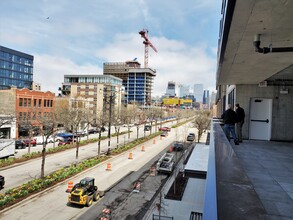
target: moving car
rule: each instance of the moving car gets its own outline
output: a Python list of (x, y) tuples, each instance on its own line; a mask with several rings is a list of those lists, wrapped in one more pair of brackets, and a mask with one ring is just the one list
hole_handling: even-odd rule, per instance
[(167, 127), (163, 127), (159, 128), (159, 131), (165, 131), (170, 132), (171, 130), (171, 128)]
[(173, 148), (174, 151), (183, 151), (184, 147), (184, 144), (182, 143), (174, 143)]
[(195, 139), (195, 134), (193, 133), (189, 133), (187, 137), (187, 141), (194, 141)]
[(167, 131), (163, 131), (160, 136), (164, 137), (168, 136), (168, 132)]

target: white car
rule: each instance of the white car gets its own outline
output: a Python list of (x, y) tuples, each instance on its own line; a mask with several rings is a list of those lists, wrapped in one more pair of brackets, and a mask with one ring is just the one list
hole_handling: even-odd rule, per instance
[[(37, 145), (42, 145), (43, 143), (43, 136), (37, 136), (33, 138), (36, 140)], [(49, 138), (48, 136), (47, 143), (53, 143), (54, 142), (54, 138), (50, 136)], [(44, 139), (45, 141), (45, 136)]]

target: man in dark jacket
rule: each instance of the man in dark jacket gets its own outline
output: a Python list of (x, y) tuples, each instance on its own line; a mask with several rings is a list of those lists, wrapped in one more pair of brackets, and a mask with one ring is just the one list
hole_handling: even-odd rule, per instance
[(239, 145), (238, 139), (237, 139), (235, 131), (236, 115), (236, 113), (232, 108), (231, 104), (228, 104), (228, 109), (223, 113), (221, 118), (223, 119), (224, 125), (224, 131), (229, 141), (230, 141), (230, 134), (231, 132), (235, 145)]
[(241, 144), (242, 140), (242, 128), (244, 123), (245, 115), (244, 109), (240, 107), (240, 105), (238, 103), (234, 106), (236, 106), (236, 113), (237, 117), (236, 124), (236, 131), (238, 140)]

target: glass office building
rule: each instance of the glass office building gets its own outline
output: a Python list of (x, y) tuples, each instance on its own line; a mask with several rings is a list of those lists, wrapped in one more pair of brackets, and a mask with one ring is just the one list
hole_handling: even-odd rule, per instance
[(31, 89), (32, 84), (33, 80), (33, 62), (34, 56), (17, 51), (1, 46), (0, 47), (0, 88), (1, 90), (5, 89), (9, 89), (13, 86), (20, 88), (27, 88)]

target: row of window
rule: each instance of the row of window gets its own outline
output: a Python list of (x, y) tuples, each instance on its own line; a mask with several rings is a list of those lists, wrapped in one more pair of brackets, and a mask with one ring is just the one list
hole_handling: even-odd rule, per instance
[[(19, 106), (26, 107), (53, 107), (53, 100), (49, 100), (45, 99), (44, 100), (40, 99), (33, 99), (33, 100), (29, 98), (19, 98)], [(42, 104), (43, 102), (43, 106)]]
[(12, 54), (1, 51), (0, 52), (0, 59), (16, 63), (21, 64), (28, 66), (33, 66), (33, 60), (17, 56), (17, 55)]
[(51, 112), (43, 112), (43, 115), (42, 112), (19, 112), (19, 121), (23, 121), (27, 120), (28, 121), (32, 120), (41, 119), (43, 116), (44, 120), (45, 118), (52, 119), (53, 117), (53, 113)]
[(17, 72), (10, 70), (0, 69), (0, 77), (11, 78), (15, 79), (32, 80), (33, 76), (32, 73), (28, 73), (26, 74), (22, 72)]
[(15, 86), (19, 88), (30, 88), (30, 87), (32, 83), (31, 81), (27, 80), (28, 81), (24, 80), (10, 79), (5, 78), (1, 78), (1, 75), (0, 77), (0, 85), (3, 87), (8, 88), (12, 86)]
[(67, 83), (93, 83), (104, 84), (108, 84), (121, 85), (121, 80), (114, 79), (106, 76), (99, 76), (95, 77), (77, 77), (79, 78), (73, 77), (65, 77), (64, 82)]
[(23, 65), (19, 64), (12, 63), (7, 61), (4, 61), (0, 60), (0, 68), (1, 68), (17, 71), (21, 72), (28, 73), (32, 74), (33, 72), (33, 67)]

